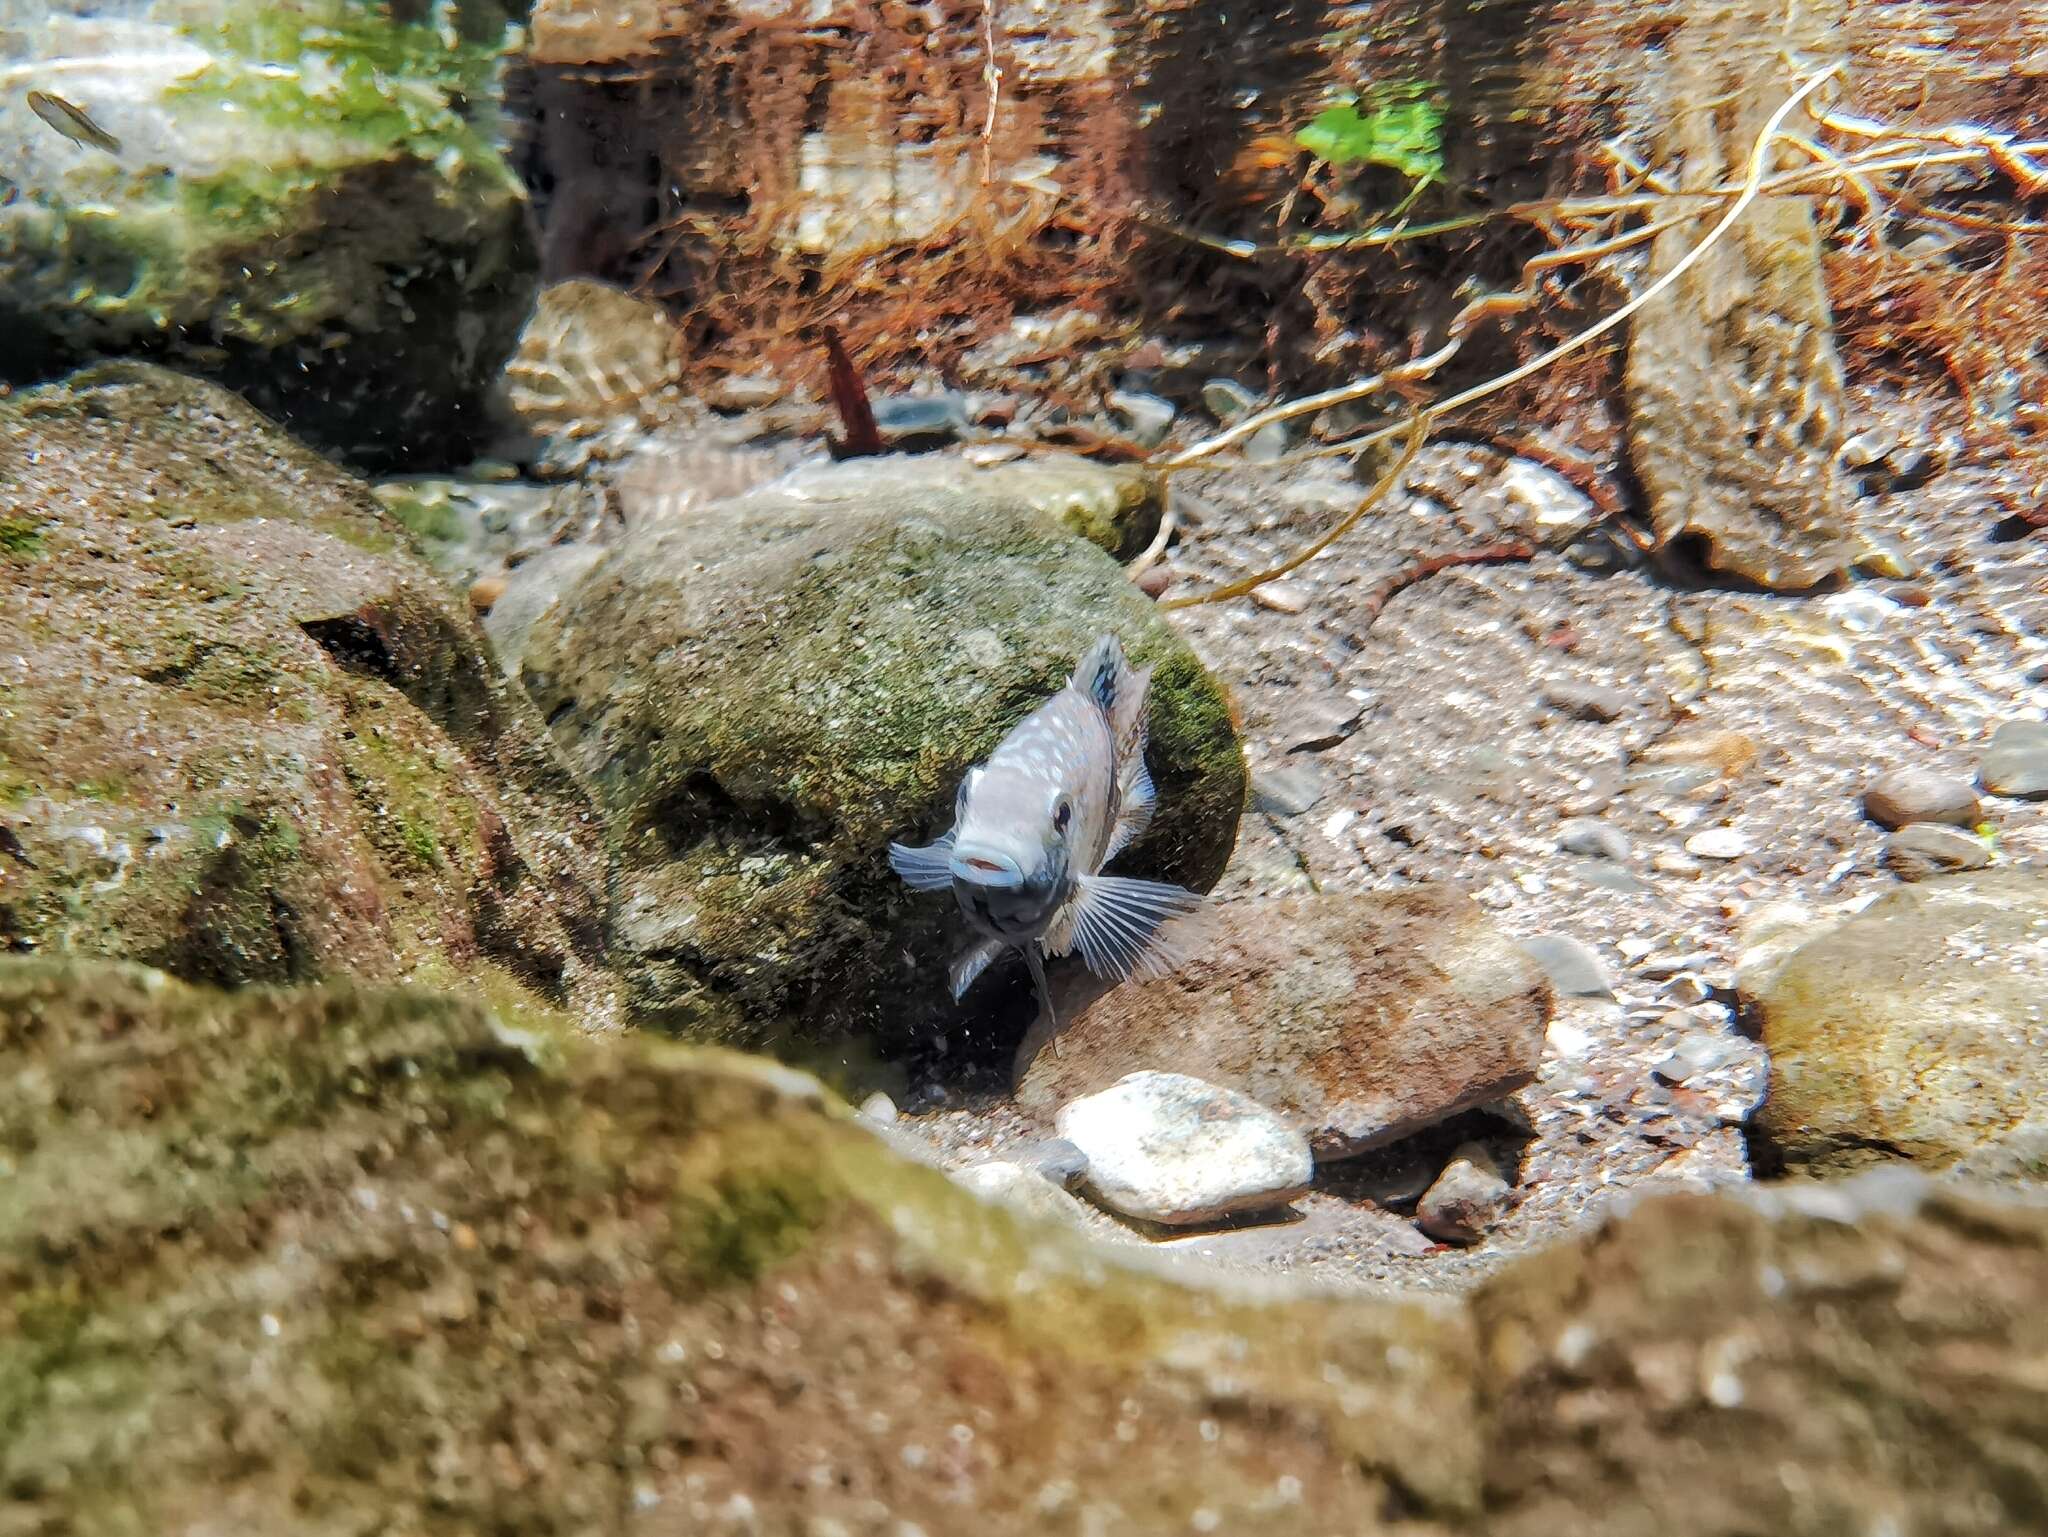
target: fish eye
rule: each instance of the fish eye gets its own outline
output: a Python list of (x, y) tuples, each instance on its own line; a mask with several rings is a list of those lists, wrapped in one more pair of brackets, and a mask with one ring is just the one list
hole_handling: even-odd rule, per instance
[(1068, 829), (1071, 822), (1072, 810), (1071, 803), (1063, 798), (1056, 807), (1053, 819), (1054, 828), (1057, 833), (1064, 834)]

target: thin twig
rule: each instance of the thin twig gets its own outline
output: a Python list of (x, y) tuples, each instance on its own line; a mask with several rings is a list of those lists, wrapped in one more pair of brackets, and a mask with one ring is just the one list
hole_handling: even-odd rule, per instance
[[(1605, 317), (1517, 367), (1482, 382), (1422, 410), (1407, 421), (1395, 423), (1337, 446), (1342, 452), (1353, 453), (1394, 438), (1419, 423), (1448, 414), (1508, 388), (1591, 344), (1622, 324), (1660, 296), (1696, 265), (1739, 219), (1761, 193), (1767, 155), (1789, 114), (1824, 82), (1841, 71), (1837, 63), (1808, 77), (1774, 113), (1753, 145), (1742, 189), (1707, 234), (1645, 290)], [(1165, 468), (1178, 468), (1208, 458), (1273, 421), (1282, 421), (1334, 404), (1380, 392), (1395, 370), (1373, 378), (1249, 415), (1224, 432), (1177, 453), (1163, 463)], [(1323, 455), (1324, 449), (1272, 461), (1283, 464)]]
[(1448, 569), (1481, 565), (1517, 563), (1533, 559), (1538, 548), (1528, 541), (1514, 540), (1501, 542), (1471, 550), (1420, 557), (1382, 579), (1350, 610), (1360, 621), (1360, 629), (1369, 628), (1395, 596), (1428, 577)]
[(996, 62), (995, 12), (1000, 0), (983, 0), (985, 58), (983, 75), (988, 89), (988, 103), (982, 135), (982, 169), (981, 184), (985, 188), (992, 184), (992, 149), (1003, 75)]
[(1414, 417), (1409, 440), (1400, 456), (1357, 506), (1326, 533), (1280, 565), (1217, 588), (1192, 595), (1161, 600), (1161, 608), (1174, 609), (1228, 600), (1245, 594), (1302, 566), (1336, 541), (1395, 489), (1425, 440), (1432, 413), (1425, 411)]

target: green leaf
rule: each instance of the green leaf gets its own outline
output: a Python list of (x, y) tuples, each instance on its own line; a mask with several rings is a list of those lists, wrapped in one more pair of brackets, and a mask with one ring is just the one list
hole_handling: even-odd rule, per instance
[(1298, 145), (1337, 167), (1370, 163), (1395, 169), (1417, 182), (1432, 182), (1442, 175), (1441, 110), (1410, 88), (1397, 88), (1380, 94), (1364, 113), (1355, 102), (1327, 108), (1295, 135)]

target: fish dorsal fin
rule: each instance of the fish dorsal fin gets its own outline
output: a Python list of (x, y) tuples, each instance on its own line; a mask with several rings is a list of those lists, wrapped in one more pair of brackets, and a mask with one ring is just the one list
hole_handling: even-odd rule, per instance
[(1156, 803), (1156, 792), (1140, 748), (1138, 756), (1128, 761), (1119, 789), (1118, 815), (1103, 856), (1103, 863), (1107, 863), (1139, 836), (1150, 822)]
[(1109, 724), (1120, 780), (1125, 777), (1127, 766), (1133, 759), (1142, 758), (1146, 734), (1146, 712), (1152, 669), (1135, 670), (1130, 666), (1114, 633), (1101, 636), (1077, 664), (1070, 686), (1095, 701)]

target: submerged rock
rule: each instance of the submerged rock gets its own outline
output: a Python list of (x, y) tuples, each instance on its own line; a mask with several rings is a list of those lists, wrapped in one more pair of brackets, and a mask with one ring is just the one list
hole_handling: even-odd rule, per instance
[[(8, 1127), (8, 1198), (0, 1226), (0, 1362), (10, 1414), (0, 1456), (13, 1518), (32, 1528), (184, 1532), (223, 1518), (249, 1530), (365, 1530), (409, 1524), (426, 1507), (452, 1530), (577, 1531), (631, 1503), (662, 1531), (721, 1532), (720, 1511), (745, 1508), (770, 1532), (901, 1529), (956, 1530), (964, 1489), (979, 1510), (1035, 1513), (1053, 1488), (1072, 1506), (1128, 1510), (1118, 1529), (1149, 1537), (1188, 1532), (1199, 1509), (1231, 1533), (1362, 1533), (1393, 1500), (1444, 1511), (1472, 1503), (1477, 1477), (1470, 1331), (1455, 1314), (1410, 1303), (1236, 1299), (1116, 1266), (1109, 1248), (1011, 1215), (896, 1154), (799, 1073), (733, 1054), (637, 1040), (563, 1041), (504, 1029), (473, 1004), (401, 990), (196, 991), (144, 971), (0, 959), (0, 1123)], [(1051, 1534), (1068, 1526), (1058, 1513), (1000, 1518), (992, 1531)]]
[(563, 747), (600, 796), (619, 856), (612, 932), (639, 1016), (674, 1029), (725, 1038), (756, 1036), (789, 1017), (820, 1037), (855, 1030), (901, 1046), (989, 1009), (986, 989), (966, 1011), (948, 998), (944, 967), (967, 936), (949, 897), (913, 894), (886, 867), (889, 840), (925, 841), (948, 826), (959, 776), (1067, 679), (1076, 659), (1104, 630), (1117, 632), (1137, 665), (1153, 665), (1150, 760), (1161, 813), (1117, 869), (1206, 888), (1226, 863), (1245, 795), (1244, 763), (1221, 690), (1109, 554), (1071, 532), (1077, 525), (1116, 549), (1143, 538), (1146, 478), (1029, 462), (976, 471), (956, 463), (880, 460), (801, 473), (682, 518), (634, 529), (535, 620), (522, 657), (523, 677)]
[[(277, 12), (252, 0), (227, 0), (188, 28), (169, 18), (45, 15), (32, 39), (39, 58), (0, 59), (10, 110), (0, 114), (0, 162), (21, 191), (0, 213), (0, 378), (33, 379), (100, 355), (147, 351), (225, 382), (300, 435), (360, 465), (468, 459), (488, 426), (484, 401), (530, 301), (534, 261), (523, 188), (495, 148), (496, 67), (504, 16), (464, 15), (466, 34), (337, 4)], [(57, 88), (86, 108), (122, 146), (112, 153), (70, 142), (18, 105), (22, 88)]]
[(1469, 1244), (1483, 1238), (1499, 1217), (1511, 1190), (1491, 1150), (1481, 1143), (1469, 1142), (1458, 1147), (1450, 1161), (1419, 1199), (1416, 1218), (1418, 1227), (1429, 1236), (1443, 1242)]
[(1399, 892), (1295, 897), (1224, 904), (1201, 921), (1199, 945), (1169, 978), (1121, 984), (1071, 1017), (1054, 1050), (1039, 1050), (1018, 1083), (1019, 1101), (1040, 1114), (1143, 1069), (1182, 1073), (1246, 1093), (1305, 1134), (1321, 1159), (1363, 1151), (1510, 1092), (1534, 1080), (1551, 1008), (1551, 990), (1536, 962), (1496, 928), (1472, 899), (1452, 887), (1421, 887)]
[(1866, 787), (1863, 798), (1864, 813), (1875, 823), (1893, 831), (1914, 823), (1943, 823), (1965, 828), (1975, 826), (1981, 813), (1978, 797), (1967, 783), (1923, 769), (1898, 769), (1879, 776)]
[(2048, 1100), (2048, 875), (2033, 869), (1961, 874), (1897, 889), (1844, 923), (1817, 931), (1767, 967), (1745, 966), (1741, 983), (1771, 1057), (1770, 1092), (1752, 1128), (1769, 1162), (1806, 1171), (1834, 1171), (1895, 1157), (1944, 1166), (2006, 1132)]
[(1904, 880), (1917, 880), (1941, 873), (1986, 868), (1992, 863), (1992, 853), (1984, 840), (1961, 828), (1930, 822), (1911, 822), (1899, 828), (1887, 837), (1882, 856), (1886, 865)]
[(1183, 1074), (1147, 1071), (1128, 1075), (1104, 1091), (1075, 1100), (1059, 1111), (1058, 1134), (1078, 1148), (1086, 1160), (1085, 1186), (1104, 1205), (1121, 1215), (1164, 1225), (1194, 1224), (1284, 1206), (1306, 1192), (1315, 1172), (1308, 1141), (1279, 1116), (1247, 1096)]
[(588, 803), (553, 754), (529, 702), (497, 673), (466, 604), (410, 553), (405, 533), (368, 493), (217, 387), (140, 364), (109, 364), (0, 403), (0, 525), (28, 531), (0, 561), (0, 653), (13, 659), (0, 696), (0, 809), (27, 858), (0, 864), (0, 940), (7, 948), (129, 957), (187, 978), (222, 983), (293, 980), (335, 973), (465, 983), (507, 1003), (525, 998), (601, 1014), (602, 857)]
[(27, 1530), (185, 1531), (231, 1519), (240, 1529), (364, 1531), (416, 1525), (424, 1509), (452, 1530), (579, 1531), (629, 1505), (650, 1531), (954, 1531), (965, 1499), (995, 1537), (1055, 1537), (1092, 1509), (1134, 1537), (1217, 1531), (1253, 1537), (1536, 1537), (1868, 1532), (2033, 1530), (2048, 1489), (2035, 1449), (2044, 1413), (2038, 1298), (2048, 1291), (2048, 1209), (1940, 1188), (1911, 1174), (1763, 1193), (1665, 1196), (1503, 1269), (1467, 1300), (1314, 1295), (1180, 1266), (1165, 1280), (1140, 1252), (1015, 1219), (899, 1155), (804, 1076), (759, 1060), (634, 1037), (594, 1041), (507, 1030), (473, 1004), (402, 989), (192, 990), (144, 969), (0, 958), (0, 1121), (7, 1129), (7, 1200), (0, 1212), (0, 1372), (10, 1412), (0, 1457), (13, 1519)]
[(2048, 722), (2016, 720), (2002, 723), (1995, 732), (1980, 764), (1980, 781), (1988, 792), (2002, 796), (2031, 799), (2048, 798)]

